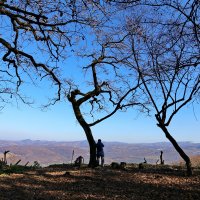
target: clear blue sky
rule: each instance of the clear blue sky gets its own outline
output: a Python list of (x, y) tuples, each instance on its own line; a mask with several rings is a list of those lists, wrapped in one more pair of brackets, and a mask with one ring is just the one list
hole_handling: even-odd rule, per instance
[[(16, 104), (12, 105), (7, 105), (0, 113), (0, 120), (1, 124), (0, 129), (0, 139), (13, 140), (21, 140), (25, 139), (42, 140), (68, 141), (77, 140), (85, 140), (86, 138), (82, 129), (78, 123), (77, 123), (70, 104), (67, 102), (61, 102), (51, 107), (46, 111), (41, 111), (35, 104), (34, 108), (21, 104), (17, 108)], [(94, 137), (96, 140), (100, 138), (104, 141), (119, 141), (132, 143), (137, 142), (154, 142), (167, 141), (164, 134), (156, 125), (156, 121), (154, 118), (154, 113), (152, 113), (152, 117), (146, 117), (142, 114), (130, 110), (125, 113), (118, 113), (105, 121), (92, 128)], [(200, 142), (200, 107), (198, 104), (195, 109), (195, 116), (192, 107), (185, 107), (177, 114), (169, 128), (170, 131), (177, 141), (185, 141)], [(33, 93), (37, 100), (44, 100), (46, 95), (50, 91), (51, 86), (43, 84), (43, 89), (39, 88), (25, 88), (24, 93), (31, 96)], [(68, 73), (70, 68), (75, 70), (70, 75), (71, 79), (80, 78), (77, 74), (73, 65), (78, 62), (74, 60), (69, 60), (64, 63)]]
[[(82, 129), (76, 121), (76, 120), (71, 107), (69, 103), (59, 103), (48, 110), (44, 112), (39, 109), (29, 107), (22, 104), (17, 108), (16, 106), (8, 105), (1, 111), (0, 116), (1, 125), (0, 128), (0, 139), (13, 140), (21, 140), (25, 139), (42, 140), (68, 141), (77, 140), (86, 140), (85, 135)], [(116, 115), (96, 126), (92, 129), (95, 139), (101, 138), (105, 141), (119, 141), (132, 143), (137, 142), (152, 142), (167, 141), (163, 133), (156, 125), (155, 119), (143, 116), (142, 114), (139, 115), (131, 110), (126, 113), (117, 113)], [(200, 136), (199, 132), (200, 128), (200, 109), (197, 107), (195, 111), (196, 115), (196, 119), (192, 110), (186, 107), (176, 117), (170, 127), (172, 135), (179, 141), (185, 141), (200, 142)]]
[[(69, 102), (62, 102), (58, 103), (54, 106), (51, 106), (47, 111), (41, 111), (38, 107), (42, 101), (42, 103), (47, 102), (46, 96), (51, 96), (50, 93), (53, 94), (51, 85), (44, 82), (40, 85), (44, 87), (34, 88), (30, 85), (27, 87), (22, 87), (22, 89), (27, 96), (33, 96), (36, 100), (37, 104), (32, 107), (20, 103), (17, 108), (16, 104), (6, 106), (0, 113), (0, 119), (1, 123), (0, 130), (0, 139), (13, 140), (21, 140), (25, 139), (40, 140), (68, 141), (81, 140), (85, 140), (86, 138), (82, 129), (76, 120)], [(165, 137), (164, 133), (156, 126), (156, 121), (154, 118), (154, 113), (152, 113), (152, 117), (147, 117), (143, 114), (139, 114), (132, 109), (131, 108), (128, 112), (124, 113), (119, 112), (110, 118), (92, 128), (95, 140), (101, 138), (105, 141), (119, 141), (132, 143), (145, 142), (153, 142), (168, 141)], [(170, 131), (177, 141), (185, 141), (200, 142), (200, 108), (198, 104), (195, 109), (195, 116), (191, 105), (190, 107), (186, 106), (177, 114), (169, 128)], [(68, 60), (69, 63), (65, 63), (65, 65), (69, 74), (72, 79), (81, 79), (77, 72), (78, 68), (72, 67), (75, 62), (72, 60)]]
[[(22, 91), (28, 96), (33, 96), (36, 100), (37, 104), (32, 107), (20, 103), (17, 108), (16, 104), (10, 105), (6, 105), (4, 109), (0, 113), (0, 119), (1, 123), (0, 130), (0, 139), (11, 140), (21, 140), (25, 139), (40, 140), (68, 141), (81, 140), (85, 140), (86, 138), (82, 129), (76, 120), (69, 102), (60, 102), (45, 111), (41, 111), (38, 107), (40, 103), (48, 102), (46, 96), (51, 96), (55, 91), (52, 92), (52, 86), (43, 81), (39, 88), (33, 88), (30, 83), (28, 86), (22, 86)], [(151, 118), (141, 114), (139, 114), (132, 109), (125, 113), (118, 112), (110, 118), (92, 128), (95, 140), (100, 138), (104, 141), (117, 141), (133, 143), (146, 142), (155, 142), (168, 141), (165, 137), (164, 133), (156, 126), (156, 122), (153, 112)], [(183, 108), (172, 121), (169, 129), (177, 141), (183, 141), (200, 142), (200, 106), (196, 104), (195, 115), (193, 111), (192, 106)], [(68, 74), (72, 79), (84, 82), (83, 77), (81, 78), (82, 73), (77, 74), (78, 61), (68, 59), (65, 64)]]

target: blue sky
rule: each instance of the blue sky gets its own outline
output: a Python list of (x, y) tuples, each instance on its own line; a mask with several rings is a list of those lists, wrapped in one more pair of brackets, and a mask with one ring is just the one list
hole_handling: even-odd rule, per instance
[[(11, 140), (21, 140), (25, 139), (40, 140), (66, 141), (85, 140), (86, 138), (84, 132), (76, 120), (70, 103), (62, 101), (51, 107), (45, 111), (43, 111), (38, 107), (43, 103), (47, 102), (47, 97), (51, 97), (55, 91), (52, 92), (52, 85), (45, 81), (37, 87), (34, 87), (30, 84), (22, 86), (22, 90), (27, 96), (31, 96), (35, 99), (37, 103), (30, 107), (21, 103), (18, 106), (14, 103), (5, 105), (5, 108), (0, 113), (0, 119), (1, 123), (0, 130), (0, 139)], [(118, 141), (131, 143), (154, 142), (159, 142), (168, 141), (165, 137), (164, 133), (156, 126), (156, 121), (154, 117), (154, 113), (152, 111), (152, 117), (148, 117), (143, 114), (140, 114), (132, 109), (127, 112), (119, 112), (110, 118), (91, 128), (96, 141), (99, 138), (105, 141)], [(172, 121), (169, 129), (177, 141), (183, 141), (200, 142), (200, 136), (199, 132), (200, 128), (200, 108), (197, 104), (193, 112), (192, 106), (186, 106), (180, 111)], [(77, 73), (80, 65), (71, 67), (74, 61), (69, 59), (65, 64), (66, 68), (72, 71), (68, 70), (70, 77), (81, 85), (85, 82), (83, 73)]]
[[(77, 122), (74, 115), (70, 104), (66, 102), (61, 102), (44, 112), (39, 109), (34, 108), (21, 104), (19, 108), (13, 105), (8, 105), (1, 111), (0, 116), (1, 125), (0, 128), (0, 139), (11, 140), (21, 140), (25, 139), (42, 140), (67, 141), (82, 140), (86, 139), (84, 132)], [(156, 142), (167, 141), (163, 133), (156, 125), (155, 119), (136, 113), (132, 109), (125, 113), (119, 113), (96, 126), (92, 128), (95, 140), (101, 138), (105, 141), (119, 141), (132, 143), (145, 142)], [(200, 127), (200, 109), (196, 107), (195, 111), (196, 117), (195, 117), (192, 109), (185, 107), (175, 118), (169, 129), (174, 137), (179, 141), (183, 141), (200, 142), (200, 137), (199, 133)]]
[[(41, 84), (45, 87), (35, 88), (27, 87), (24, 92), (29, 96), (34, 96), (37, 102), (37, 104), (32, 107), (20, 103), (19, 106), (8, 104), (5, 107), (0, 113), (0, 119), (1, 123), (0, 130), (0, 139), (11, 140), (21, 140), (25, 139), (40, 140), (67, 141), (86, 140), (84, 132), (76, 120), (71, 106), (69, 102), (60, 102), (55, 105), (50, 107), (48, 110), (44, 111), (38, 108), (41, 102), (45, 102), (48, 95), (51, 90), (51, 85), (45, 84)], [(141, 113), (141, 114), (131, 109), (127, 112), (119, 112), (110, 118), (91, 128), (96, 141), (99, 137), (104, 141), (118, 141), (131, 143), (154, 142), (159, 142), (168, 141), (165, 137), (164, 133), (156, 126), (156, 121), (154, 117), (154, 113), (152, 111), (152, 117), (148, 117)], [(183, 141), (200, 142), (200, 109), (199, 105), (195, 105), (194, 113), (192, 106), (186, 106), (175, 116), (169, 128), (172, 134), (177, 141)], [(80, 78), (77, 73), (71, 72), (71, 79)]]
[[(13, 140), (21, 140), (25, 139), (42, 140), (68, 141), (77, 140), (85, 140), (86, 138), (82, 129), (76, 120), (69, 102), (60, 102), (45, 111), (41, 111), (38, 107), (39, 103), (43, 103), (43, 102), (49, 94), (52, 86), (43, 81), (43, 88), (31, 88), (31, 85), (22, 89), (27, 96), (34, 96), (38, 103), (32, 107), (19, 103), (19, 106), (8, 104), (5, 107), (0, 113), (0, 119), (1, 123), (0, 130), (0, 139)], [(134, 143), (143, 142), (158, 142), (167, 141), (164, 134), (156, 125), (156, 121), (154, 118), (154, 112), (151, 118), (133, 111), (135, 110), (131, 109), (125, 113), (117, 113), (110, 118), (92, 128), (95, 140), (100, 138), (104, 141), (118, 141)], [(185, 141), (200, 142), (200, 109), (199, 105), (196, 105), (194, 114), (192, 106), (188, 107), (189, 106), (184, 107), (176, 116), (173, 120), (169, 128), (169, 129), (176, 140), (181, 141)], [(77, 75), (77, 69), (74, 65), (79, 65), (81, 66), (87, 63), (68, 58), (62, 63), (65, 68), (65, 72), (76, 82), (82, 80), (82, 84), (85, 81), (80, 76), (80, 74)], [(5, 31), (11, 27), (7, 25), (7, 21), (1, 19), (1, 24), (2, 28), (1, 32), (5, 35)], [(13, 37), (12, 35), (7, 33), (7, 37)], [(4, 25), (6, 25), (7, 29), (3, 29)], [(41, 55), (41, 59), (46, 58)], [(29, 45), (27, 43), (27, 47), (29, 50)], [(41, 53), (37, 52), (37, 56)]]
[[(41, 102), (47, 102), (46, 96), (50, 96), (53, 94), (51, 85), (44, 81), (38, 88), (33, 88), (30, 83), (27, 87), (22, 86), (26, 95), (35, 97), (37, 104), (30, 107), (21, 103), (17, 108), (16, 104), (10, 105), (6, 105), (0, 114), (0, 119), (1, 123), (0, 130), (0, 139), (13, 140), (21, 140), (25, 139), (40, 140), (68, 141), (81, 140), (85, 140), (86, 138), (82, 129), (76, 120), (71, 106), (69, 102), (58, 102), (55, 106), (51, 106), (48, 110), (42, 111), (38, 108)], [(119, 112), (110, 118), (91, 128), (96, 141), (99, 137), (104, 141), (117, 141), (133, 143), (152, 142), (159, 142), (168, 141), (165, 137), (164, 133), (156, 126), (156, 121), (154, 117), (154, 113), (152, 111), (152, 117), (148, 117), (143, 114), (140, 114), (131, 109), (127, 112)], [(185, 106), (173, 119), (169, 129), (174, 137), (177, 141), (183, 141), (200, 142), (200, 136), (199, 132), (200, 128), (200, 109), (199, 105), (195, 105), (194, 113), (192, 106)], [(83, 77), (83, 73), (77, 73), (79, 68), (83, 63), (76, 61), (73, 59), (68, 59), (63, 65), (71, 78), (82, 85), (85, 81)]]

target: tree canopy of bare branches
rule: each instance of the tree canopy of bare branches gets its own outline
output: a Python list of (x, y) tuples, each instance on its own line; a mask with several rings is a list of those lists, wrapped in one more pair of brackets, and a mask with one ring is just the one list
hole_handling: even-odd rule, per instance
[[(89, 166), (93, 167), (96, 166), (96, 143), (92, 133), (91, 127), (92, 127), (111, 117), (113, 115), (119, 110), (123, 111), (127, 109), (127, 107), (137, 107), (148, 112), (148, 108), (142, 102), (139, 94), (136, 89), (139, 89), (141, 83), (139, 77), (135, 77), (135, 81), (129, 80), (123, 80), (122, 73), (118, 65), (119, 65), (120, 61), (117, 61), (117, 58), (106, 52), (109, 47), (109, 43), (105, 44), (104, 42), (99, 57), (95, 58), (95, 55), (87, 55), (92, 58), (91, 63), (83, 69), (91, 72), (91, 79), (90, 86), (86, 89), (81, 89), (77, 86), (73, 86), (70, 82), (71, 87), (67, 94), (68, 100), (72, 103), (73, 110), (77, 120), (82, 127), (85, 133), (90, 146), (90, 157)], [(114, 73), (114, 79), (112, 80), (106, 78), (106, 74), (110, 75)], [(126, 90), (131, 84), (131, 86), (127, 91), (123, 91), (124, 85), (126, 85)], [(113, 40), (111, 44), (114, 44)]]
[[(20, 93), (20, 86), (28, 79), (34, 82), (35, 78), (50, 79), (57, 92), (50, 105), (61, 99), (62, 88), (71, 103), (77, 120), (85, 131), (90, 147), (90, 165), (94, 166), (96, 162), (95, 141), (92, 134), (91, 127), (114, 115), (119, 110), (125, 110), (136, 105), (141, 112), (149, 112), (151, 107), (154, 111), (157, 123), (180, 155), (186, 162), (188, 174), (192, 173), (190, 160), (169, 132), (168, 127), (178, 112), (199, 96), (200, 82), (200, 13), (199, 8), (200, 4), (198, 0), (177, 1), (165, 0), (158, 1), (117, 0), (104, 1), (92, 0), (73, 1), (32, 0), (2, 0), (0, 4), (0, 28), (1, 69), (0, 84), (1, 100), (4, 101), (14, 95), (18, 96), (24, 100)], [(83, 72), (86, 74), (88, 82), (83, 87), (72, 81), (67, 76), (63, 82), (61, 60), (65, 61), (71, 55), (79, 57), (82, 61)], [(88, 116), (92, 117), (92, 121), (88, 122)]]
[[(46, 78), (52, 82), (53, 88), (57, 91), (49, 104), (53, 104), (61, 98), (61, 90), (62, 80), (59, 72), (62, 71), (59, 61), (66, 59), (70, 56), (73, 46), (77, 45), (77, 39), (81, 39), (84, 40), (84, 27), (95, 26), (97, 25), (98, 19), (96, 13), (98, 9), (89, 1), (64, 1), (60, 0), (56, 1), (48, 0), (4, 0), (0, 2), (0, 23), (1, 73), (1, 98), (3, 102), (10, 98), (5, 95), (15, 95), (21, 98), (25, 103), (25, 98), (21, 94), (19, 89), (21, 85), (28, 80), (34, 81), (37, 77), (42, 80)], [(91, 12), (95, 13), (91, 16)]]
[[(142, 105), (142, 110), (144, 113), (144, 107), (149, 114), (149, 105), (153, 108), (158, 125), (163, 131), (180, 155), (186, 162), (188, 170), (188, 174), (192, 174), (190, 160), (169, 132), (167, 128), (176, 114), (187, 104), (193, 101), (199, 93), (199, 54), (199, 1), (189, 1), (185, 2), (179, 1), (170, 1), (165, 0), (161, 1), (110, 1), (109, 3), (115, 6), (114, 11), (110, 13), (109, 23), (101, 29), (94, 29), (95, 39), (92, 43), (96, 45), (89, 54), (82, 56), (93, 59), (92, 64), (85, 68), (92, 69), (93, 83), (90, 84), (95, 88), (86, 94), (77, 89), (71, 92), (71, 96), (68, 96), (70, 101), (78, 96), (79, 107), (84, 102), (89, 101), (92, 107), (90, 114), (93, 116), (94, 104), (97, 105), (98, 110), (105, 110), (106, 103), (110, 101), (113, 103), (112, 98), (115, 96), (119, 104), (113, 104), (118, 106), (110, 114), (87, 125), (92, 126), (111, 116), (124, 102), (123, 107), (133, 106), (137, 101), (137, 105)], [(107, 87), (109, 96), (109, 101), (103, 101), (98, 98), (102, 96), (102, 87)], [(134, 99), (140, 95), (140, 102)], [(105, 79), (101, 81), (97, 80), (101, 77)], [(106, 74), (110, 74), (106, 79)], [(137, 88), (135, 84), (132, 84), (137, 82)], [(117, 87), (114, 83), (117, 83)]]
[[(162, 130), (166, 136), (186, 163), (188, 176), (192, 174), (190, 158), (185, 153), (172, 136), (167, 128), (171, 123), (176, 114), (188, 104), (195, 101), (199, 95), (200, 85), (200, 66), (199, 19), (199, 1), (188, 1), (184, 2), (180, 1), (169, 1), (146, 1), (137, 6), (143, 12), (135, 12), (136, 6), (132, 7), (132, 13), (125, 19), (126, 31), (130, 34), (129, 47), (132, 51), (132, 57), (127, 59), (127, 64), (133, 71), (137, 70), (143, 83), (141, 87), (145, 92), (148, 99), (155, 113), (155, 117), (158, 123), (157, 124)], [(134, 25), (138, 24), (136, 29)]]

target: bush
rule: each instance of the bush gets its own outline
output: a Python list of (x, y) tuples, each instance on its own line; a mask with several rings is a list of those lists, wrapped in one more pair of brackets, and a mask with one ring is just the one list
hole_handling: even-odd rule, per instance
[(38, 161), (34, 161), (33, 165), (31, 166), (35, 169), (41, 168), (41, 166)]
[(8, 166), (10, 165), (6, 165), (2, 167), (0, 171), (0, 174), (4, 174), (3, 173), (7, 174), (16, 173), (20, 173), (20, 174), (27, 170), (28, 169), (30, 168), (25, 166), (19, 165), (12, 165)]

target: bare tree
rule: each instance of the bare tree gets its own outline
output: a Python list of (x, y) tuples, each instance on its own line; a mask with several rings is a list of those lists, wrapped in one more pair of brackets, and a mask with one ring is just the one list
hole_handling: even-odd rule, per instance
[(61, 96), (61, 87), (62, 77), (60, 71), (62, 71), (61, 61), (71, 56), (72, 47), (77, 45), (77, 40), (84, 40), (84, 27), (89, 26), (96, 26), (98, 22), (98, 17), (91, 14), (91, 10), (96, 13), (92, 2), (88, 1), (64, 1), (60, 0), (56, 1), (48, 0), (4, 0), (0, 2), (0, 29), (1, 69), (1, 91), (1, 100), (5, 102), (9, 101), (9, 98), (14, 96), (18, 97), (25, 102), (28, 102), (21, 93), (20, 86), (29, 80), (34, 84), (37, 82), (36, 79), (50, 79), (56, 91), (49, 104), (53, 104), (59, 100)]
[[(97, 32), (97, 43), (100, 43), (101, 49), (96, 48), (89, 56), (94, 58), (88, 69), (92, 69), (93, 82), (90, 86), (94, 88), (86, 92), (82, 92), (77, 88), (70, 91), (68, 98), (72, 105), (77, 119), (85, 131), (87, 137), (90, 145), (90, 166), (95, 165), (95, 144), (90, 127), (106, 119), (117, 110), (121, 108), (121, 102), (125, 99), (126, 108), (136, 102), (141, 105), (147, 105), (141, 102), (148, 102), (154, 109), (158, 127), (160, 127), (174, 147), (186, 163), (188, 176), (192, 174), (191, 164), (190, 159), (169, 132), (168, 127), (176, 114), (199, 94), (199, 66), (200, 62), (199, 33), (199, 1), (176, 2), (167, 1), (109, 1), (116, 6), (116, 11), (111, 13), (110, 20), (114, 21), (113, 26), (105, 24), (104, 30), (95, 29)], [(87, 123), (80, 109), (83, 103), (87, 103), (88, 101), (91, 106), (91, 111), (94, 111), (94, 103), (100, 111), (105, 109), (105, 102), (111, 102), (115, 106), (114, 111), (102, 118), (91, 123)], [(127, 97), (136, 91), (138, 92), (138, 87), (144, 98), (139, 102), (133, 100), (129, 103)], [(102, 78), (105, 74), (107, 66), (112, 66), (113, 72), (108, 72), (110, 76), (104, 82)], [(129, 81), (131, 77), (127, 75), (131, 72), (133, 77), (132, 80), (137, 80), (137, 84), (132, 87)], [(117, 81), (119, 87), (113, 87), (110, 83), (111, 79)], [(123, 74), (118, 75), (118, 66), (124, 70)], [(106, 99), (104, 95), (108, 95), (108, 101), (103, 100), (98, 98)], [(118, 37), (117, 35), (121, 36), (124, 31), (124, 37)], [(117, 98), (113, 101), (114, 93)], [(103, 72), (96, 71), (103, 68)], [(93, 112), (89, 113), (93, 116)], [(117, 29), (118, 34), (115, 34)], [(124, 93), (119, 93), (123, 90)], [(124, 89), (128, 86), (127, 90)]]
[[(126, 30), (130, 33), (130, 49), (132, 49), (133, 55), (132, 59), (127, 60), (127, 65), (133, 70), (137, 70), (143, 83), (141, 89), (145, 90), (148, 99), (154, 109), (158, 127), (162, 129), (166, 136), (180, 155), (186, 162), (188, 176), (192, 174), (191, 162), (189, 158), (170, 133), (168, 128), (176, 114), (188, 104), (195, 101), (195, 96), (199, 95), (200, 85), (200, 56), (199, 29), (197, 19), (199, 20), (199, 11), (197, 8), (198, 2), (196, 1), (180, 2), (176, 1), (176, 7), (168, 3), (173, 1), (163, 1), (158, 4), (151, 3), (144, 5), (148, 7), (143, 7), (143, 13), (139, 15), (131, 15), (136, 18), (129, 18), (126, 22), (127, 26)], [(135, 31), (135, 20), (139, 21), (139, 31)], [(163, 14), (167, 12), (167, 16)], [(192, 16), (195, 13), (195, 17)]]
[[(84, 93), (77, 89), (75, 89), (69, 92), (67, 96), (72, 105), (75, 116), (77, 120), (83, 129), (86, 135), (86, 137), (88, 141), (90, 149), (90, 155), (89, 166), (91, 167), (95, 167), (97, 163), (96, 160), (96, 143), (93, 136), (92, 132), (91, 127), (107, 119), (113, 115), (119, 110), (121, 110), (129, 106), (133, 106), (140, 105), (140, 103), (138, 102), (129, 102), (129, 104), (122, 104), (122, 103), (129, 94), (132, 93), (138, 88), (139, 84), (138, 84), (133, 88), (132, 88), (128, 91), (122, 96), (120, 98), (118, 101), (114, 101), (113, 96), (112, 98), (113, 91), (110, 90), (108, 83), (104, 82), (100, 84), (97, 80), (97, 78), (95, 66), (92, 67), (94, 82), (94, 89)], [(106, 95), (108, 96), (107, 101), (108, 101), (113, 105), (111, 111), (107, 110), (107, 114), (104, 116), (92, 121), (91, 123), (88, 123), (85, 118), (86, 113), (81, 110), (81, 108), (83, 104), (87, 104), (89, 103), (90, 108), (88, 109), (89, 113), (93, 119), (95, 112), (101, 112), (106, 110), (105, 101), (106, 103)], [(95, 106), (97, 106), (97, 110), (95, 110)]]
[(197, 41), (200, 42), (200, 31), (199, 33), (200, 27), (200, 17), (199, 13), (200, 7), (200, 2), (197, 0), (191, 0), (183, 1), (185, 2), (178, 0), (179, 1), (163, 0), (161, 1), (146, 1), (142, 2), (145, 3), (142, 5), (147, 5), (155, 8), (160, 10), (161, 9), (168, 9), (173, 10), (176, 14), (176, 21), (177, 19), (181, 20), (182, 24), (179, 24), (183, 27), (185, 26), (191, 30), (191, 33), (193, 33)]
[[(82, 1), (64, 1), (60, 0), (56, 1), (48, 0), (5, 0), (0, 2), (0, 10), (1, 14), (0, 23), (1, 28), (0, 33), (0, 44), (2, 61), (1, 80), (6, 86), (3, 88), (3, 92), (6, 93), (19, 95), (24, 102), (24, 98), (20, 93), (20, 86), (29, 79), (35, 84), (35, 80), (39, 77), (40, 79), (49, 78), (57, 89), (57, 94), (49, 104), (54, 104), (61, 99), (62, 84), (63, 76), (59, 61), (64, 60), (79, 48), (77, 41), (91, 40), (87, 35), (90, 31), (90, 29), (98, 31), (105, 25), (104, 28), (108, 23), (108, 19), (111, 14), (105, 2), (93, 1), (88, 0)], [(100, 56), (90, 55), (94, 58), (97, 57), (87, 69), (91, 69), (93, 78), (93, 88), (85, 93), (73, 88), (68, 94), (68, 98), (72, 105), (77, 119), (84, 129), (91, 148), (90, 149), (91, 154), (90, 165), (93, 166), (96, 164), (96, 153), (95, 142), (91, 132), (90, 127), (106, 119), (115, 113), (119, 109), (126, 107), (120, 104), (130, 92), (131, 94), (133, 89), (122, 95), (121, 100), (114, 101), (113, 95), (110, 90), (110, 84), (105, 81), (99, 81), (96, 74), (96, 67), (106, 59), (113, 59), (105, 55), (104, 49), (108, 47), (102, 47), (102, 51)], [(104, 95), (106, 95), (110, 102), (114, 107), (113, 111), (101, 118), (89, 124), (84, 119), (83, 115), (80, 110), (80, 106), (87, 101), (91, 106), (91, 114), (98, 106), (96, 111), (104, 109), (102, 99), (105, 103)], [(109, 60), (107, 64), (114, 65), (118, 60), (111, 61)], [(112, 8), (112, 13), (116, 10)], [(97, 98), (101, 97), (101, 101)], [(138, 87), (138, 82), (135, 86)]]
[[(114, 51), (111, 53), (112, 46), (116, 46), (122, 42), (126, 37), (124, 37), (120, 40), (115, 41), (113, 37), (111, 37), (110, 40), (100, 45), (101, 49), (98, 53), (94, 54), (86, 55), (85, 56), (92, 58), (91, 62), (92, 63), (85, 67), (84, 68), (87, 72), (90, 71), (92, 82), (89, 82), (87, 92), (83, 92), (86, 88), (80, 90), (78, 86), (74, 86), (70, 82), (71, 88), (67, 94), (68, 100), (72, 103), (73, 110), (77, 120), (82, 127), (86, 135), (89, 144), (90, 150), (90, 154), (89, 167), (95, 167), (97, 163), (96, 160), (96, 143), (93, 136), (91, 128), (101, 122), (109, 118), (113, 115), (119, 110), (126, 110), (127, 107), (133, 107), (138, 106), (138, 107), (147, 111), (148, 109), (138, 99), (141, 97), (137, 91), (141, 83), (139, 77), (135, 77), (135, 81), (129, 80), (124, 80), (120, 66), (123, 61), (124, 57), (115, 57), (111, 55)], [(109, 80), (108, 78), (112, 74), (114, 74), (114, 80)], [(126, 90), (128, 86), (130, 88), (124, 92), (123, 85), (126, 85)], [(87, 110), (85, 112), (84, 106)], [(93, 122), (87, 122), (90, 120)], [(96, 59), (95, 55), (98, 56)]]
[[(48, 23), (50, 12), (45, 13), (43, 5), (44, 2), (38, 1), (1, 1), (0, 5), (1, 19), (1, 38), (0, 38), (2, 62), (2, 80), (6, 80), (9, 89), (10, 83), (16, 83), (16, 93), (18, 93), (20, 87), (23, 82), (24, 75), (21, 73), (27, 74), (29, 77), (33, 71), (31, 68), (34, 68), (36, 74), (42, 78), (44, 76), (50, 76), (53, 80), (58, 86), (58, 99), (60, 95), (60, 90), (61, 84), (60, 82), (54, 73), (54, 68), (49, 66), (44, 62), (42, 63), (37, 61), (38, 54), (34, 53), (39, 50), (44, 51), (46, 47), (44, 47), (46, 44), (50, 54), (56, 61), (57, 57), (56, 50), (58, 51), (60, 44), (53, 40), (53, 35), (58, 34), (53, 29), (53, 27), (57, 29), (58, 28), (56, 20), (51, 20)], [(43, 51), (43, 57), (45, 54)]]

